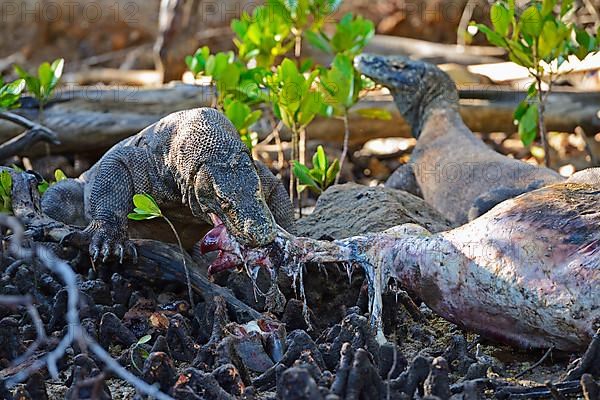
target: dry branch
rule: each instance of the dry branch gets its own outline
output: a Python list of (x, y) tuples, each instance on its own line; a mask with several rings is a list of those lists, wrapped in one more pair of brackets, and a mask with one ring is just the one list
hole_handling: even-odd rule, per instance
[(4, 120), (16, 125), (26, 128), (27, 130), (21, 134), (5, 142), (0, 145), (0, 160), (4, 160), (12, 156), (20, 153), (26, 150), (38, 142), (42, 142), (51, 143), (56, 145), (60, 144), (57, 137), (56, 133), (51, 130), (20, 115), (11, 112), (5, 111), (0, 113), (0, 120)]
[[(118, 87), (110, 89), (81, 88), (62, 93), (60, 97), (46, 108), (45, 121), (48, 127), (57, 132), (61, 145), (51, 145), (52, 153), (93, 152), (103, 151), (122, 139), (138, 132), (171, 112), (211, 104), (214, 92), (211, 87), (175, 84), (153, 89), (145, 89), (137, 87)], [(498, 86), (478, 86), (461, 89), (461, 115), (468, 127), (475, 132), (513, 132), (515, 128), (513, 121), (513, 113), (518, 103), (525, 97), (525, 93)], [(600, 94), (557, 91), (549, 95), (546, 112), (547, 129), (551, 131), (573, 132), (578, 125), (590, 136), (600, 131), (600, 119), (597, 114)], [(410, 130), (388, 95), (373, 93), (357, 104), (353, 110), (376, 107), (388, 110), (392, 116), (391, 120), (369, 120), (351, 111), (350, 119), (351, 135), (350, 146), (355, 149), (374, 137), (410, 137)], [(317, 118), (308, 128), (308, 137), (326, 143), (342, 143), (344, 135), (343, 123), (335, 119)], [(0, 120), (0, 142), (5, 142), (21, 132), (15, 125)], [(20, 115), (34, 121), (38, 117), (36, 107), (15, 110)], [(27, 149), (26, 154), (32, 156), (46, 153), (47, 148), (37, 145)], [(260, 136), (265, 137), (271, 133), (268, 127), (258, 127)], [(289, 132), (281, 131), (282, 137), (289, 137)]]

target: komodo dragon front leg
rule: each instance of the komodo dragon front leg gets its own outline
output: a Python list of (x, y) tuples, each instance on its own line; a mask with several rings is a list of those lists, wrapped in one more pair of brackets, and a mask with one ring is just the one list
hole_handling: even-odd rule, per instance
[(401, 190), (405, 191), (417, 196), (422, 197), (422, 194), (416, 178), (412, 163), (409, 162), (398, 167), (388, 179), (385, 183), (385, 187)]
[(93, 259), (97, 259), (100, 254), (104, 262), (112, 255), (117, 255), (121, 263), (125, 257), (130, 257), (135, 261), (137, 257), (135, 246), (130, 242), (127, 230), (128, 219), (127, 215), (132, 209), (132, 196), (137, 193), (147, 193), (153, 196), (159, 203), (165, 202), (153, 187), (150, 177), (156, 173), (148, 159), (148, 154), (142, 149), (135, 147), (123, 147), (107, 154), (99, 165), (91, 185), (84, 190), (84, 205), (88, 199), (89, 225), (80, 233), (80, 237), (72, 237), (67, 240), (89, 240), (89, 251)]

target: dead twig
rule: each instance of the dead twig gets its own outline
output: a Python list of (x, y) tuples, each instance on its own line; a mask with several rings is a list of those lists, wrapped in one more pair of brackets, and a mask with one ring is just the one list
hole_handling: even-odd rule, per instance
[(535, 363), (526, 369), (517, 374), (514, 378), (517, 379), (521, 377), (530, 372), (542, 364), (552, 352), (554, 348), (555, 347), (551, 346), (540, 359)]
[(592, 373), (592, 369), (600, 369), (597, 365), (600, 365), (600, 329), (598, 329), (587, 349), (584, 354), (574, 367), (568, 370), (564, 379), (565, 380), (571, 380), (580, 379), (584, 373)]
[(545, 384), (548, 388), (553, 399), (556, 400), (567, 400), (552, 383), (551, 381), (546, 381)]
[(21, 126), (27, 129), (26, 131), (0, 145), (0, 160), (4, 160), (30, 148), (34, 144), (40, 141), (55, 144), (61, 144), (56, 133), (50, 129), (12, 112), (5, 111), (0, 113), (0, 119), (6, 120)]

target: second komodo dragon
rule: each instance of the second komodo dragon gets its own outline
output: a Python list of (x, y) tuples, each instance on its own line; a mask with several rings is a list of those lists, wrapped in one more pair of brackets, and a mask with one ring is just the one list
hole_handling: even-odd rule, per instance
[(275, 236), (275, 222), (287, 230), (293, 226), (293, 209), (283, 185), (262, 163), (253, 161), (248, 149), (242, 142), (233, 124), (221, 112), (208, 108), (198, 108), (171, 114), (133, 136), (116, 144), (93, 166), (78, 178), (60, 181), (48, 189), (42, 199), (42, 210), (51, 217), (69, 224), (87, 226), (81, 233), (90, 242), (89, 250), (94, 259), (136, 257), (135, 247), (129, 240), (130, 236), (172, 240), (172, 234), (165, 225), (156, 225), (161, 221), (135, 222), (128, 227), (127, 214), (133, 210), (132, 197), (138, 193), (150, 194), (173, 223), (187, 246), (199, 240), (211, 226), (210, 222), (222, 221), (229, 231), (241, 241), (251, 246), (267, 245)]
[(497, 153), (476, 137), (464, 123), (459, 112), (458, 93), (455, 85), (449, 76), (434, 65), (402, 56), (386, 56), (363, 54), (356, 58), (356, 67), (363, 74), (389, 89), (401, 114), (412, 127), (412, 133), (417, 142), (409, 162), (396, 170), (386, 183), (387, 187), (405, 190), (418, 195), (422, 195), (426, 202), (455, 224), (460, 225), (486, 212), (502, 201), (549, 184), (565, 180), (557, 173), (547, 168), (538, 167)]

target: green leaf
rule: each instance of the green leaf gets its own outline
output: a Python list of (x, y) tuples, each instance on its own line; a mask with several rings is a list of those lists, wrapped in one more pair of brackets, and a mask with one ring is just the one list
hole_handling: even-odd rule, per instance
[(314, 91), (312, 91), (305, 95), (298, 111), (298, 116), (297, 120), (298, 124), (302, 127), (306, 127), (319, 113), (323, 105), (323, 99), (321, 93)]
[(56, 182), (67, 179), (67, 177), (64, 172), (60, 169), (56, 169), (54, 173), (55, 178)]
[(13, 67), (16, 73), (22, 78), (26, 81), (27, 88), (37, 99), (41, 99), (40, 84), (39, 79), (38, 79), (30, 74), (21, 67), (15, 64)]
[(355, 85), (355, 71), (350, 57), (344, 54), (338, 54), (334, 59), (330, 69), (322, 71), (320, 81), (320, 86), (324, 91), (326, 102), (335, 109), (336, 116), (345, 114), (346, 110), (354, 104), (358, 98), (358, 94)]
[(137, 341), (137, 345), (145, 344), (146, 343), (150, 341), (152, 337), (151, 335), (146, 335), (142, 337)]
[(37, 187), (38, 191), (40, 194), (44, 194), (46, 192), (50, 185), (49, 184), (47, 181), (43, 180)]
[(591, 51), (595, 51), (596, 44), (596, 40), (593, 36), (589, 35), (585, 29), (576, 28), (575, 30), (576, 40), (579, 45), (575, 51), (575, 55), (582, 61)]
[(485, 34), (487, 39), (490, 43), (494, 45), (502, 48), (506, 48), (506, 42), (504, 38), (497, 32), (491, 29), (483, 24), (474, 24), (478, 29), (480, 31)]
[(64, 67), (64, 59), (61, 58), (56, 60), (52, 63), (51, 68), (53, 72), (53, 84), (55, 85), (62, 76), (63, 71)]
[(227, 118), (231, 121), (238, 131), (244, 130), (245, 126), (245, 122), (251, 111), (249, 106), (237, 100), (234, 100), (225, 104), (224, 109)]
[(328, 166), (328, 162), (324, 149), (321, 145), (319, 145), (315, 154), (316, 158), (313, 158), (313, 167), (314, 167), (323, 172), (327, 170)]
[(320, 189), (317, 183), (310, 175), (310, 170), (304, 165), (296, 161), (292, 161), (293, 167), (293, 172), (294, 176), (298, 179), (300, 183), (309, 187), (310, 189), (315, 190), (315, 189), (320, 192)]
[(562, 18), (563, 17), (571, 10), (573, 6), (574, 0), (563, 0), (561, 3), (560, 17)]
[(537, 96), (538, 91), (535, 82), (532, 82), (529, 86), (527, 90), (527, 97), (528, 99), (532, 99), (533, 97)]
[(305, 36), (309, 43), (314, 47), (326, 53), (332, 53), (333, 49), (328, 39), (323, 33), (319, 32), (309, 31), (305, 32)]
[(24, 89), (26, 85), (25, 79), (18, 79), (10, 83), (4, 85), (0, 79), (0, 110), (7, 110), (19, 106), (20, 95)]
[(339, 161), (338, 159), (335, 159), (330, 166), (327, 171), (326, 176), (326, 181), (325, 183), (327, 187), (334, 183), (337, 176), (340, 170), (340, 166)]
[(308, 72), (314, 65), (314, 61), (311, 57), (304, 59), (301, 64), (299, 70), (299, 72), (304, 73)]
[(6, 85), (3, 89), (5, 90), (7, 94), (14, 95), (20, 95), (25, 88), (26, 87), (26, 83), (24, 79), (18, 79)]
[(508, 7), (511, 18), (514, 19), (515, 13), (515, 0), (508, 0)]
[(518, 105), (513, 114), (513, 119), (515, 123), (519, 123), (518, 122), (523, 116), (529, 107), (530, 103), (526, 100), (522, 100)]
[(191, 56), (189, 55), (185, 57), (185, 61), (188, 68), (195, 76), (202, 72), (205, 72), (206, 66), (207, 61), (210, 56), (210, 50), (208, 46), (203, 46), (202, 48), (198, 48), (195, 53)]
[(506, 40), (506, 46), (509, 50), (509, 56), (510, 60), (518, 64), (527, 68), (532, 68), (534, 67), (532, 55), (532, 51), (530, 47), (526, 47), (517, 41), (511, 40)]
[(158, 217), (159, 216), (148, 214), (130, 213), (127, 215), (128, 219), (140, 221), (143, 220), (148, 220), (153, 219)]
[(558, 30), (557, 26), (553, 20), (549, 20), (544, 23), (542, 31), (539, 39), (538, 48), (539, 51), (538, 56), (542, 59), (548, 58), (557, 47), (561, 41), (561, 38), (558, 34)]
[(57, 59), (51, 64), (45, 62), (39, 65), (36, 77), (30, 74), (18, 65), (14, 65), (15, 72), (22, 78), (25, 79), (28, 90), (43, 104), (47, 102), (60, 79), (62, 75), (64, 64), (64, 59)]
[(337, 53), (344, 53), (351, 56), (359, 54), (373, 36), (375, 32), (375, 28), (373, 22), (365, 19), (361, 16), (354, 17), (351, 13), (349, 13), (343, 16), (336, 26), (336, 30), (330, 41), (333, 48)]
[(511, 19), (512, 17), (509, 10), (505, 6), (505, 5), (499, 2), (497, 2), (492, 5), (490, 12), (490, 18), (495, 31), (499, 33), (500, 35), (505, 36), (508, 34), (508, 30), (511, 23)]
[(255, 110), (248, 115), (244, 123), (245, 127), (249, 128), (251, 126), (256, 123), (260, 119), (262, 115), (262, 111), (260, 110)]
[(3, 189), (7, 195), (11, 195), (12, 191), (12, 178), (9, 172), (5, 170), (0, 173), (0, 185), (1, 183)]
[(543, 21), (542, 17), (539, 10), (538, 10), (537, 6), (533, 5), (523, 11), (519, 20), (519, 24), (520, 30), (523, 34), (536, 38), (540, 35), (542, 29)]
[(541, 15), (542, 17), (546, 17), (548, 15), (552, 13), (553, 9), (556, 4), (557, 0), (543, 0), (542, 4)]
[(144, 194), (135, 194), (133, 197), (133, 202), (135, 206), (138, 210), (134, 210), (138, 213), (145, 213), (156, 216), (162, 216), (162, 212), (153, 197), (148, 194), (142, 193)]
[(386, 120), (392, 120), (392, 115), (388, 110), (379, 108), (361, 108), (354, 111), (359, 115), (363, 117), (371, 119)]
[(533, 142), (537, 135), (538, 113), (538, 104), (531, 104), (524, 113), (519, 120), (519, 134), (522, 141), (525, 146), (529, 146)]
[(309, 173), (310, 177), (314, 179), (318, 186), (322, 188), (323, 186), (324, 177), (325, 171), (321, 171), (317, 169), (313, 168), (314, 169), (310, 169)]

